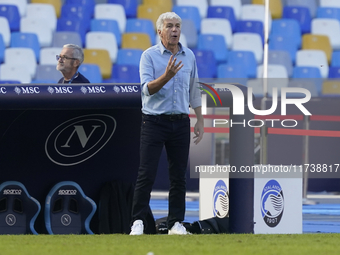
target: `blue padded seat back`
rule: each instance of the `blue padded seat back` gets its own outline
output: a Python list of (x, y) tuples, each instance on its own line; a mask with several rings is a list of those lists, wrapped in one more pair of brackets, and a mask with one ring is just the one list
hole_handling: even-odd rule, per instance
[(22, 183), (14, 181), (8, 181), (0, 184), (0, 234), (38, 234), (34, 228), (34, 224), (37, 217), (41, 209), (40, 203), (34, 198), (30, 196), (25, 187)]
[(69, 181), (61, 182), (55, 185), (47, 195), (45, 203), (45, 225), (49, 234), (93, 234), (90, 228), (90, 222), (97, 208), (96, 204), (93, 200), (86, 196), (81, 188), (77, 183)]

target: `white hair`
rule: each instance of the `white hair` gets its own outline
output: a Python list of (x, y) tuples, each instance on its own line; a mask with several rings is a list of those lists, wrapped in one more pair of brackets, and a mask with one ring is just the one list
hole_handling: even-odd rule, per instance
[(161, 31), (163, 27), (164, 20), (169, 19), (177, 19), (179, 22), (181, 26), (182, 24), (182, 19), (174, 12), (167, 12), (162, 14), (161, 14), (157, 20), (156, 22), (156, 26), (157, 30), (160, 30)]
[(84, 54), (82, 48), (77, 45), (73, 44), (66, 44), (62, 47), (65, 48), (69, 48), (73, 49), (73, 54), (72, 52), (73, 56), (71, 57), (78, 59), (80, 63), (79, 66), (83, 63), (84, 59)]

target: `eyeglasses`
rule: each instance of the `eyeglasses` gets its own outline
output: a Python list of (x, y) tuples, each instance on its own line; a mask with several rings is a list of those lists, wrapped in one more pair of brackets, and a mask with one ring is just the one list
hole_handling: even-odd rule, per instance
[(69, 60), (69, 59), (76, 60), (77, 60), (77, 58), (73, 58), (65, 56), (57, 55), (56, 56), (56, 60), (59, 61), (59, 59), (62, 59), (62, 61)]

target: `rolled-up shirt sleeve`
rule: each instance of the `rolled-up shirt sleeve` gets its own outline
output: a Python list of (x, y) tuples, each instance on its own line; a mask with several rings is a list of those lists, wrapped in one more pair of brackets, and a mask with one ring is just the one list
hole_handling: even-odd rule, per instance
[(140, 62), (140, 77), (142, 92), (145, 96), (151, 96), (148, 89), (148, 86), (147, 86), (149, 82), (155, 79), (155, 77), (153, 77), (154, 72), (154, 68), (152, 62), (152, 60), (149, 54), (145, 52), (144, 52), (141, 57)]
[(193, 69), (191, 73), (190, 86), (190, 107), (194, 109), (200, 106), (201, 106), (201, 90), (198, 88), (199, 86), (198, 80), (199, 81), (198, 77), (197, 66), (195, 58), (192, 60), (194, 61), (193, 65)]

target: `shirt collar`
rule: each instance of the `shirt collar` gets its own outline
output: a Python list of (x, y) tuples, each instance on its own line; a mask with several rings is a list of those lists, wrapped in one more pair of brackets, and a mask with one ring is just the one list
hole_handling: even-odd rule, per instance
[[(165, 48), (161, 41), (157, 44), (159, 45), (160, 52), (162, 55), (165, 51), (166, 52), (172, 53), (167, 49)], [(179, 41), (178, 46), (179, 44), (179, 50), (177, 54), (185, 54), (185, 51), (181, 43)]]

